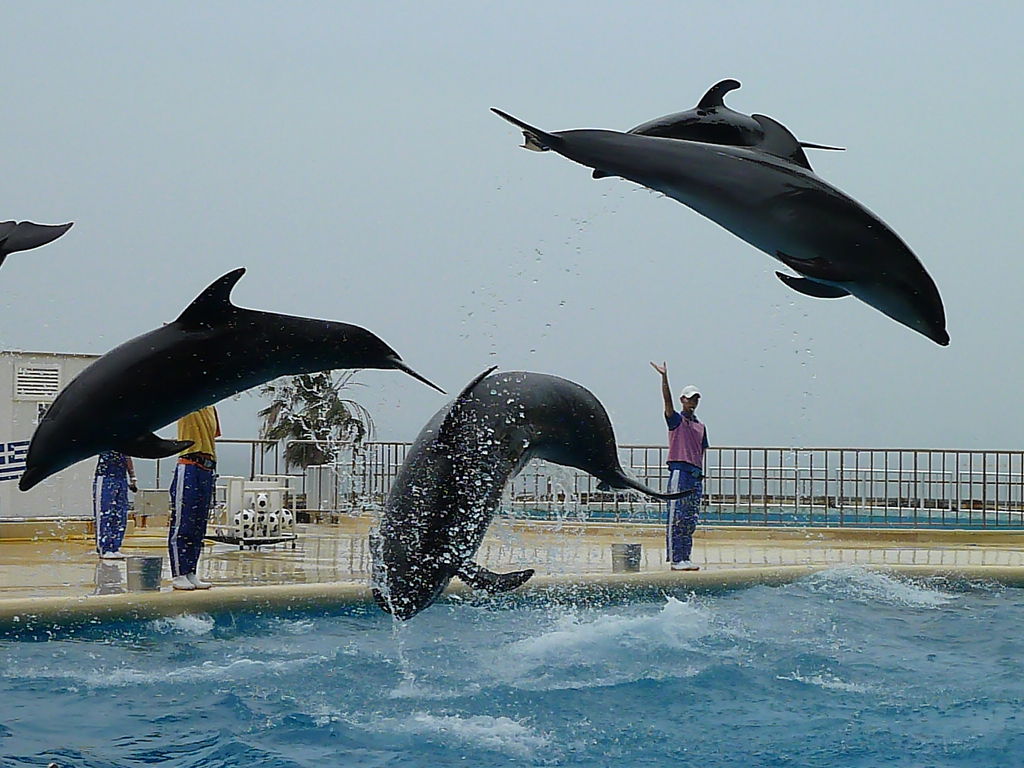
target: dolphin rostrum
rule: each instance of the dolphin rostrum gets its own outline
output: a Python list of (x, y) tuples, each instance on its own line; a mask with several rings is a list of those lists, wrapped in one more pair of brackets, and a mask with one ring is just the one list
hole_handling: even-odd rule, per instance
[(678, 498), (691, 492), (661, 494), (625, 474), (619, 462), (613, 428), (604, 407), (593, 394), (580, 385), (556, 376), (527, 372), (493, 373), (492, 367), (474, 378), (451, 404), (441, 409), (425, 426), (410, 449), (390, 489), (378, 529), (371, 536), (376, 600), (382, 609), (406, 620), (431, 604), (455, 575), (474, 588), (496, 593), (515, 589), (532, 577), (533, 569), (504, 574), (492, 573), (473, 561), (507, 484), (534, 457), (579, 469), (599, 479), (604, 487), (635, 490), (660, 499)]
[(344, 323), (251, 310), (232, 305), (230, 292), (246, 270), (242, 268), (229, 272), (211, 284), (173, 322), (128, 341), (102, 356), (77, 376), (54, 400), (31, 439), (19, 488), (25, 492), (53, 473), (105, 450), (117, 450), (135, 457), (162, 458), (184, 450), (191, 443), (159, 438), (154, 431), (195, 410), (278, 377), (334, 369), (368, 368), (400, 370), (444, 393), (406, 365), (396, 351), (367, 329)]
[[(800, 278), (777, 273), (785, 284), (804, 294), (820, 298), (838, 298), (851, 294), (902, 324), (944, 346), (949, 343), (943, 305), (936, 286), (914, 253), (884, 221), (859, 203), (806, 168), (759, 149), (600, 130), (575, 130), (547, 133), (494, 108), (495, 113), (522, 129), (528, 146), (548, 148), (582, 165), (621, 177), (660, 192), (688, 206), (799, 273)], [(774, 146), (796, 141), (784, 126), (762, 116), (756, 116), (766, 135), (762, 143)]]

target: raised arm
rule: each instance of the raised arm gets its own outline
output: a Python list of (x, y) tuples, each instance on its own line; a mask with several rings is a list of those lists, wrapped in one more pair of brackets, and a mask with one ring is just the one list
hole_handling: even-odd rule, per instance
[(126, 456), (126, 462), (129, 485), (129, 490), (133, 493), (137, 493), (137, 482), (132, 457)]
[(667, 373), (667, 365), (664, 361), (660, 366), (652, 361), (650, 364), (661, 375), (662, 385), (662, 391), (664, 406), (664, 414), (666, 418), (670, 417), (675, 411), (672, 399), (672, 396)]

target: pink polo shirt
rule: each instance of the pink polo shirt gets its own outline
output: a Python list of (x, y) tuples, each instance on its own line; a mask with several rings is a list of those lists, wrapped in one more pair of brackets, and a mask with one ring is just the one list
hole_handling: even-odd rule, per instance
[(665, 417), (669, 427), (668, 446), (668, 462), (681, 461), (702, 468), (704, 452), (708, 444), (705, 425), (694, 417), (691, 421), (678, 412), (673, 412), (672, 417)]

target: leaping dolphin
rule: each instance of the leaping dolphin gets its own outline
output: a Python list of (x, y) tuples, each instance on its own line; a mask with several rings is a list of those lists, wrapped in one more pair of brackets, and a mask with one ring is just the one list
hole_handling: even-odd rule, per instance
[(49, 243), (58, 238), (70, 229), (74, 222), (58, 225), (50, 225), (38, 224), (27, 221), (17, 222), (12, 220), (0, 222), (0, 266), (4, 262), (8, 255), (15, 252), (33, 249)]
[(491, 367), (473, 379), (454, 400), (431, 418), (411, 447), (389, 491), (379, 528), (371, 535), (375, 598), (382, 609), (406, 620), (433, 603), (455, 575), (474, 588), (497, 593), (517, 588), (533, 576), (533, 569), (504, 574), (492, 573), (473, 561), (507, 483), (534, 457), (582, 470), (598, 478), (606, 487), (635, 490), (660, 499), (677, 498), (690, 492), (661, 494), (625, 474), (619, 462), (613, 428), (603, 405), (584, 387), (556, 376), (527, 372), (492, 373)]
[[(852, 294), (893, 319), (944, 346), (949, 343), (943, 305), (936, 286), (914, 253), (887, 224), (865, 207), (808, 169), (758, 149), (664, 138), (604, 130), (575, 130), (547, 133), (494, 108), (493, 112), (522, 129), (527, 144), (547, 148), (583, 165), (621, 177), (660, 192), (688, 206), (801, 274), (801, 278), (777, 273), (781, 280), (796, 291), (818, 298), (837, 298)], [(764, 143), (777, 144), (796, 141), (784, 126), (774, 121), (758, 120), (765, 132)]]
[(399, 369), (443, 393), (441, 389), (411, 369), (392, 348), (370, 331), (350, 324), (244, 309), (231, 304), (230, 292), (246, 270), (240, 267), (213, 282), (172, 322), (122, 344), (99, 358), (81, 373), (56, 397), (31, 439), (19, 488), (25, 492), (47, 477), (83, 459), (111, 449), (141, 458), (162, 458), (182, 451), (192, 443), (159, 438), (154, 431), (197, 409), (281, 376), (345, 368)]

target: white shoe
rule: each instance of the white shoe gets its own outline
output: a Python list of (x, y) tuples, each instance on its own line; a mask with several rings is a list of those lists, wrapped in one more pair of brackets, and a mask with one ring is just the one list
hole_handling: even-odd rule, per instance
[(195, 589), (210, 589), (213, 585), (210, 583), (201, 581), (194, 572), (190, 574), (186, 574), (185, 578), (190, 582)]
[(685, 571), (699, 571), (699, 566), (688, 560), (684, 560), (676, 563), (672, 563), (671, 568), (672, 570)]
[(109, 552), (103, 553), (100, 556), (101, 559), (110, 560), (119, 560), (126, 559), (126, 555), (118, 550), (118, 551)]
[(195, 590), (196, 586), (184, 575), (180, 575), (172, 578), (171, 583), (172, 588), (178, 590)]

